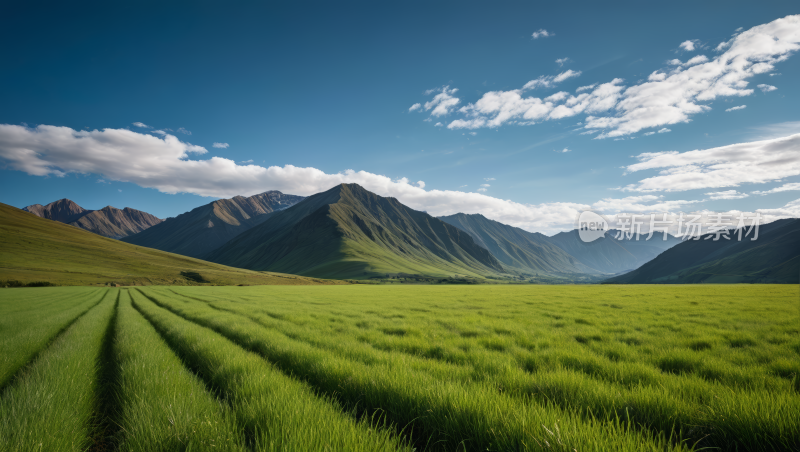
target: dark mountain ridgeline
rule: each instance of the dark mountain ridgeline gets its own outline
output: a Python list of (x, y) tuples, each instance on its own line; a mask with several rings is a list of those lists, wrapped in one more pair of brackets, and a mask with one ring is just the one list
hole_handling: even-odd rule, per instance
[(395, 199), (382, 197), (368, 191), (356, 184), (342, 184), (322, 193), (314, 195), (292, 207), (272, 215), (261, 224), (242, 234), (206, 256), (209, 260), (250, 269), (277, 271), (304, 275), (337, 278), (362, 278), (393, 273), (419, 274), (433, 276), (467, 275), (472, 276), (503, 273), (502, 265), (485, 249), (477, 245), (469, 234), (425, 213), (408, 208)]
[(792, 283), (800, 283), (800, 219), (782, 219), (760, 226), (758, 239), (754, 241), (749, 238), (744, 238), (739, 242), (734, 230), (729, 231), (730, 240), (723, 239), (713, 240), (714, 234), (703, 235), (697, 240), (687, 240), (667, 250), (654, 259), (632, 272), (609, 279), (608, 283), (642, 284), (647, 283)]
[(278, 191), (269, 191), (249, 197), (237, 196), (233, 198), (217, 200), (165, 221), (154, 227), (132, 236), (126, 237), (123, 241), (134, 244), (193, 257), (200, 257), (217, 248), (243, 232), (265, 221), (270, 214), (294, 205), (305, 197), (285, 194)]
[(118, 239), (141, 232), (163, 221), (151, 214), (127, 207), (123, 209), (118, 209), (108, 205), (102, 209), (94, 211), (84, 209), (74, 202), (65, 198), (44, 206), (37, 204), (25, 207), (23, 210), (43, 218), (69, 224), (106, 237)]

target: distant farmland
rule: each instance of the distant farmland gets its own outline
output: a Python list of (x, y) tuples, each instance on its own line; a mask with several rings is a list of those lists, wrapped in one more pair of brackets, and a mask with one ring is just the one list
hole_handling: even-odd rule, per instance
[(350, 286), (173, 287), (99, 288), (80, 287), (0, 289), (0, 451), (135, 450), (355, 450), (566, 450), (794, 450), (800, 447), (800, 309), (797, 285), (607, 286)]

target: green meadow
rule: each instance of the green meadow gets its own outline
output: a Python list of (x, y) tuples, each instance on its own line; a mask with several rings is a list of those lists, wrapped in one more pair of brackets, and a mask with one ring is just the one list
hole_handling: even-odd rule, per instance
[(797, 450), (800, 446), (800, 292), (797, 285), (543, 286), (352, 285), (348, 286), (154, 286), (123, 288), (6, 288), (0, 292), (0, 451), (122, 450), (127, 451), (397, 450), (486, 451)]

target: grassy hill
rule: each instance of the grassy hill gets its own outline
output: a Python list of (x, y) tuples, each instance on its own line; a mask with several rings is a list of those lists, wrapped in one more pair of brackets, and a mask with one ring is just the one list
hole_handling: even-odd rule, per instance
[(59, 222), (41, 218), (31, 213), (0, 203), (0, 287), (10, 280), (26, 283), (44, 281), (59, 285), (79, 285), (115, 283), (125, 285), (169, 284), (174, 285), (198, 284), (200, 280), (210, 284), (314, 284), (331, 282), (289, 275), (257, 272), (229, 267), (196, 259), (120, 242)]
[(460, 213), (437, 218), (470, 234), (477, 244), (490, 251), (503, 265), (509, 271), (516, 270), (523, 273), (543, 273), (553, 275), (595, 273), (599, 272), (583, 264), (560, 248), (550, 243), (549, 238), (539, 233), (533, 233), (488, 219), (479, 214), (467, 214)]
[(271, 213), (293, 205), (304, 198), (300, 196), (287, 195), (277, 191), (270, 191), (249, 197), (238, 196), (233, 198), (217, 200), (165, 221), (142, 232), (122, 239), (126, 242), (192, 257), (201, 257), (222, 245), (241, 233), (265, 221)]
[(381, 197), (355, 184), (342, 184), (322, 193), (316, 194), (287, 209), (273, 214), (261, 224), (241, 234), (206, 257), (212, 261), (244, 268), (275, 271), (321, 277), (362, 279), (389, 274), (419, 274), (429, 276), (476, 276), (495, 275), (504, 272), (501, 264), (485, 249), (477, 245), (469, 234), (425, 213), (408, 208), (395, 199)]
[(698, 240), (687, 240), (664, 252), (656, 258), (634, 271), (608, 280), (609, 283), (629, 283), (633, 284), (652, 283), (796, 283), (800, 282), (800, 219), (786, 219), (760, 226), (759, 237), (755, 242), (748, 238), (738, 241), (733, 230), (729, 231), (732, 240), (721, 238), (717, 241), (708, 238), (714, 235), (704, 235)]

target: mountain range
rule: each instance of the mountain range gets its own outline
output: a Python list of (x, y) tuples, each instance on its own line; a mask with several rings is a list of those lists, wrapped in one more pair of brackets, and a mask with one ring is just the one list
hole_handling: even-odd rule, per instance
[(681, 283), (797, 283), (800, 275), (800, 219), (782, 219), (760, 226), (757, 240), (751, 240), (755, 233), (751, 231), (749, 237), (744, 237), (747, 230), (742, 231), (743, 240), (739, 241), (739, 230), (729, 230), (727, 234), (729, 239), (713, 234), (702, 235), (695, 239), (687, 240), (665, 251), (652, 260), (631, 272), (609, 279), (608, 283)]
[(62, 199), (43, 206), (39, 204), (30, 205), (22, 209), (39, 217), (64, 223), (107, 237), (119, 239), (142, 231), (162, 222), (162, 220), (148, 213), (127, 207), (123, 209), (118, 209), (108, 205), (102, 209), (94, 211), (84, 209), (74, 202), (68, 199)]
[(278, 191), (268, 191), (249, 197), (237, 196), (233, 198), (217, 200), (165, 221), (138, 234), (124, 238), (123, 241), (134, 244), (193, 257), (201, 257), (224, 244), (243, 232), (260, 224), (268, 218), (270, 214), (289, 207), (303, 200), (302, 196), (284, 194)]
[(44, 206), (35, 205), (24, 208), (31, 213), (134, 244), (239, 268), (335, 279), (381, 279), (394, 276), (455, 277), (526, 280), (534, 282), (598, 282), (606, 279), (614, 283), (770, 282), (796, 282), (800, 265), (800, 246), (795, 238), (800, 220), (783, 220), (761, 226), (761, 237), (755, 242), (688, 240), (683, 242), (670, 234), (656, 233), (650, 240), (619, 237), (614, 229), (591, 243), (582, 242), (577, 230), (562, 232), (551, 237), (509, 226), (476, 214), (456, 214), (437, 218), (407, 207), (394, 198), (377, 196), (356, 184), (342, 184), (308, 198), (271, 191), (252, 196), (217, 200), (164, 221), (138, 210), (107, 208), (89, 212), (66, 198)]
[(365, 278), (390, 274), (422, 274), (432, 276), (451, 276), (456, 275), (475, 276), (503, 273), (502, 264), (487, 250), (477, 245), (469, 234), (425, 213), (411, 209), (393, 198), (382, 197), (368, 191), (356, 184), (341, 184), (325, 192), (314, 195), (287, 209), (272, 214), (259, 225), (244, 232), (204, 257), (208, 260), (236, 267), (273, 271), (278, 268), (283, 272), (333, 278)]
[(680, 243), (680, 239), (668, 234), (664, 240), (665, 233), (655, 232), (649, 240), (644, 240), (646, 236), (635, 241), (635, 237), (616, 239), (618, 231), (613, 229), (606, 232), (604, 236), (592, 242), (585, 242), (580, 239), (578, 229), (560, 233), (548, 238), (550, 242), (592, 269), (605, 274), (618, 274), (635, 269), (654, 258), (666, 250)]

